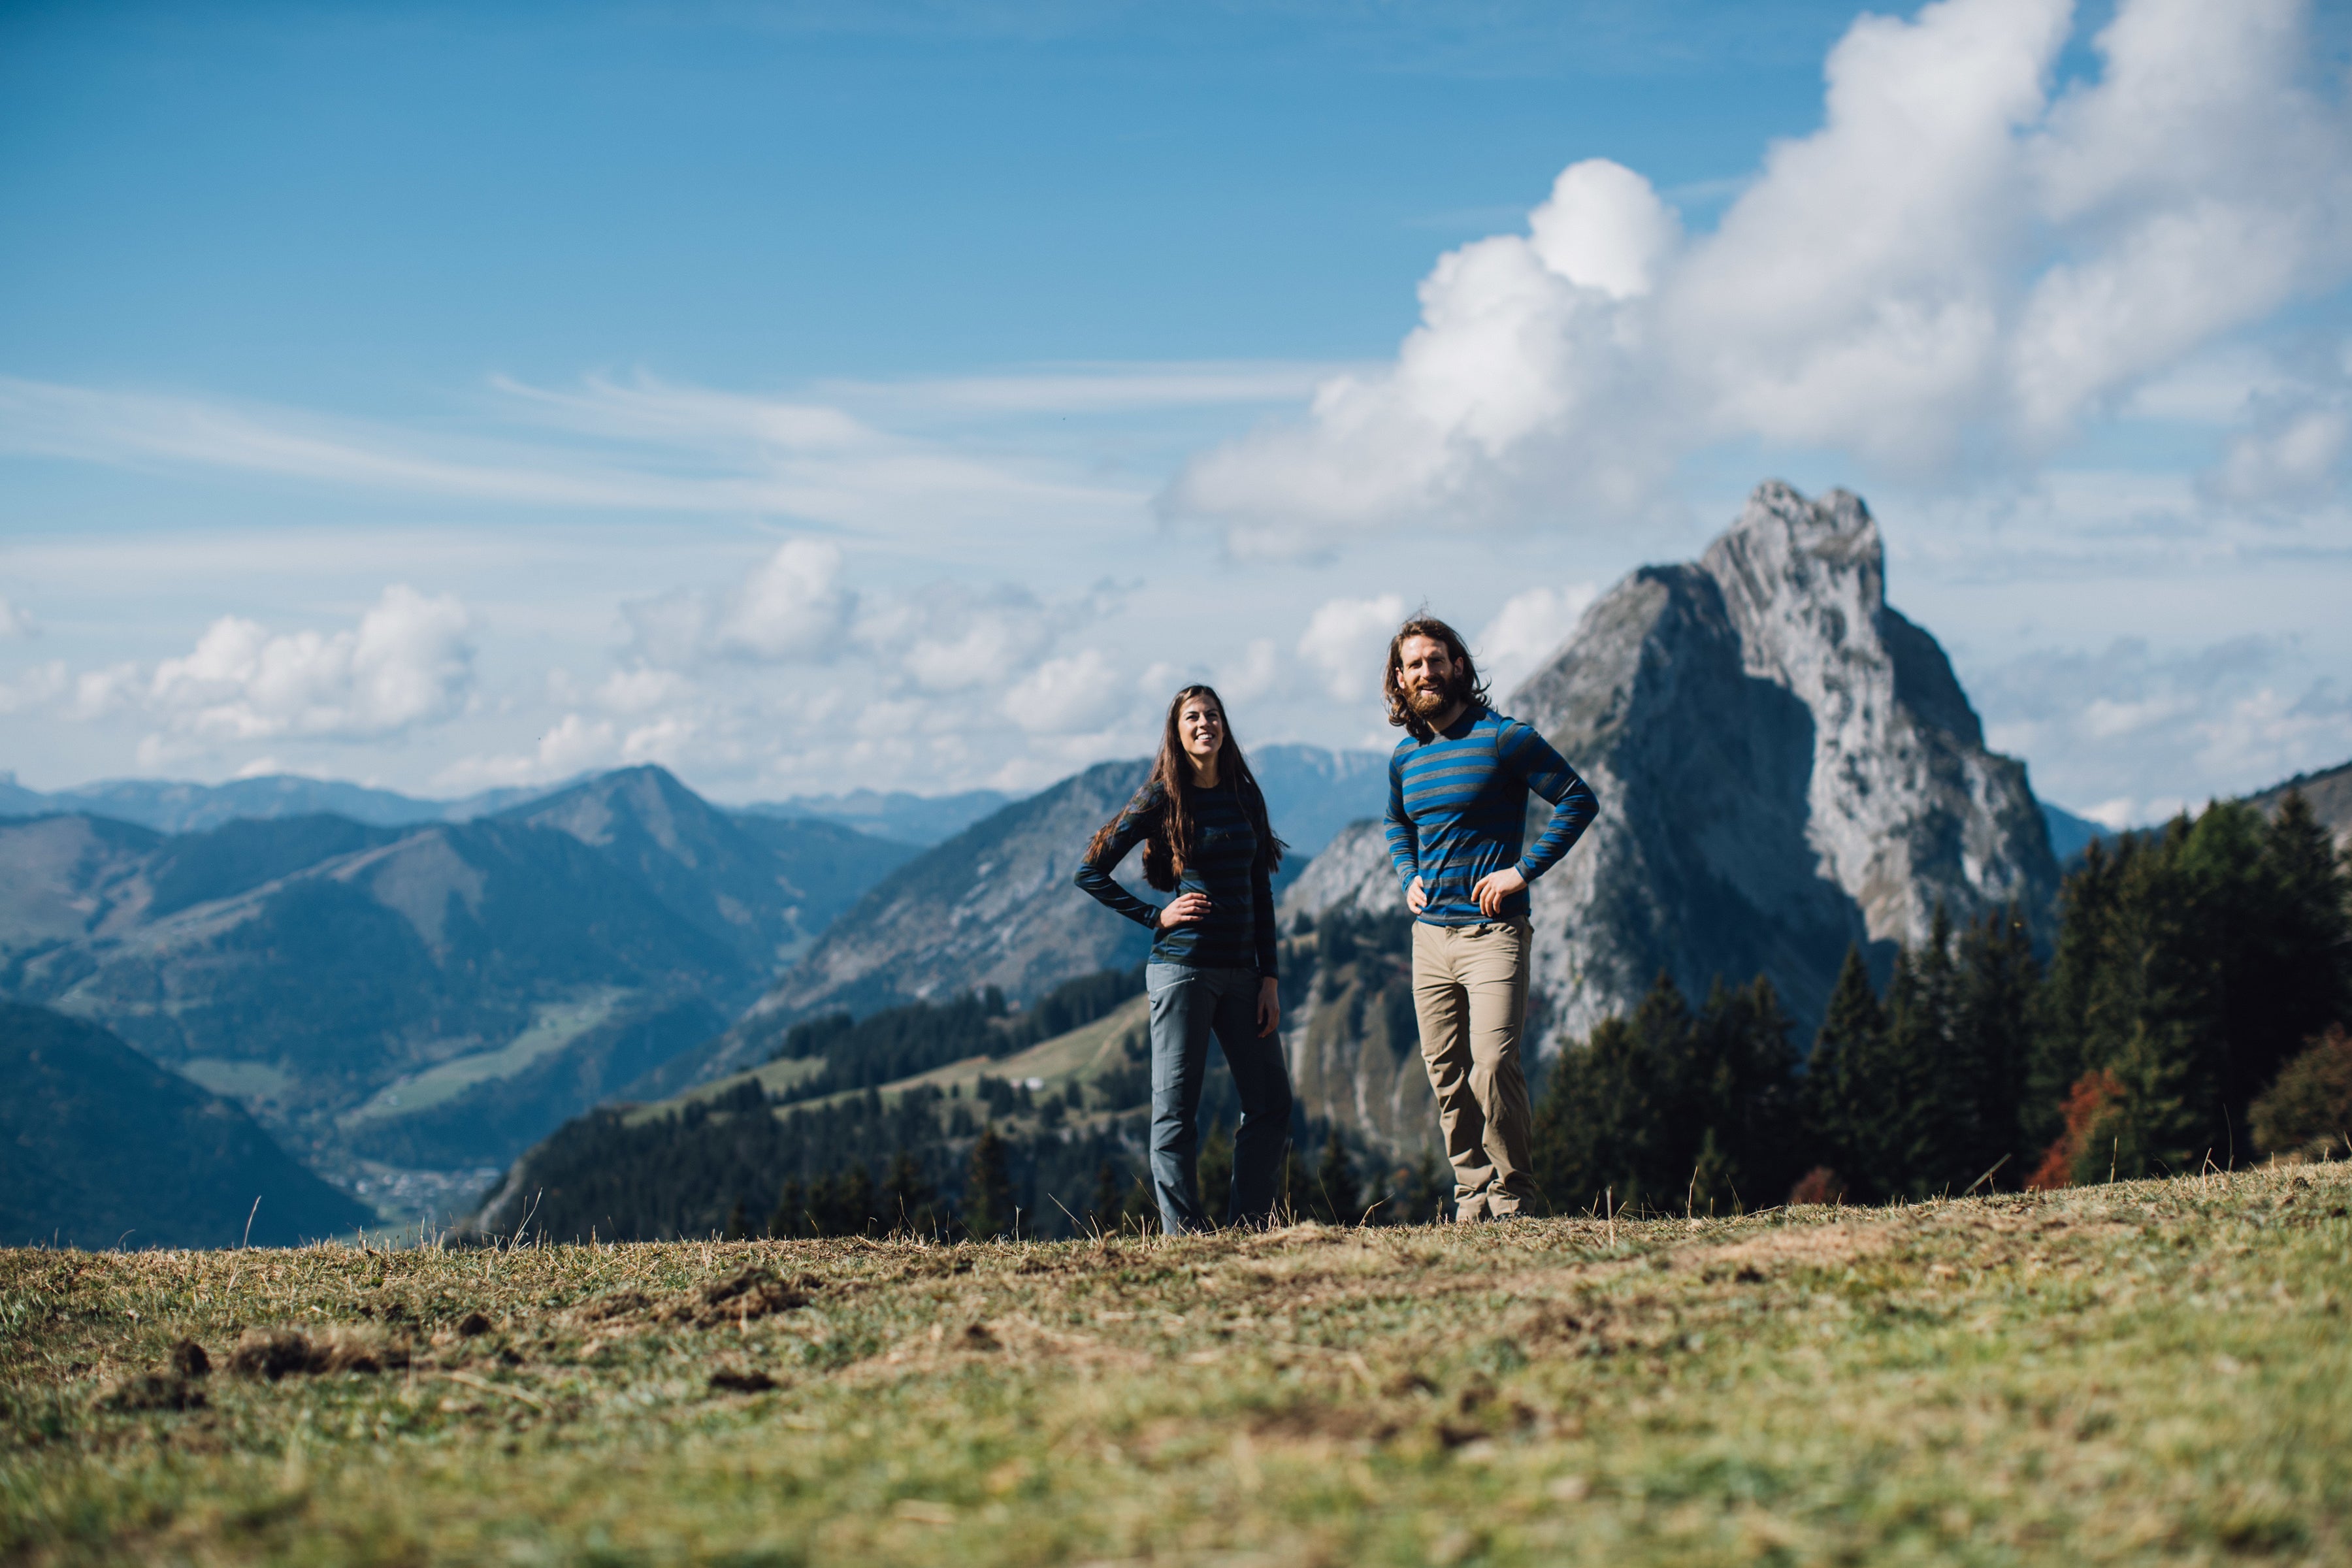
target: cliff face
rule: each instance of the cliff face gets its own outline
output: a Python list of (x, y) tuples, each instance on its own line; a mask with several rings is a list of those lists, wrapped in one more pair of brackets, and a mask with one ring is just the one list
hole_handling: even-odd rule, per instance
[[(1548, 1021), (1546, 1048), (1632, 1006), (1662, 969), (1689, 992), (1767, 973), (1806, 1028), (1819, 1018), (1847, 944), (1920, 942), (1940, 902), (1960, 921), (2015, 900), (2038, 919), (2054, 898), (2059, 873), (2021, 763), (1985, 750), (1980, 725), (1936, 641), (1885, 604), (1883, 542), (1863, 501), (1841, 490), (1815, 502), (1776, 482), (1759, 488), (1738, 521), (1693, 563), (1640, 569), (1591, 605), (1567, 647), (1498, 705), (1536, 726), (1594, 784), (1602, 812), (1578, 847), (1535, 888), (1536, 984)], [(1399, 907), (1374, 823), (1347, 830), (1289, 893), (1285, 914)]]

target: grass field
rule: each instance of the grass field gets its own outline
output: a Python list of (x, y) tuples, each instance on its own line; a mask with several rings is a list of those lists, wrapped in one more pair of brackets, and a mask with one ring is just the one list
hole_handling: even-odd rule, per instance
[[(2336, 1164), (1879, 1210), (1806, 1208), (1734, 1219), (1549, 1220), (1464, 1229), (1297, 1229), (1208, 1238), (946, 1247), (896, 1241), (149, 1254), (0, 1252), (0, 1560), (65, 1562), (913, 1563), (1238, 1562), (1345, 1563), (2091, 1563), (2352, 1561), (2352, 1165)], [(210, 1374), (173, 1372), (174, 1346), (194, 1340)]]

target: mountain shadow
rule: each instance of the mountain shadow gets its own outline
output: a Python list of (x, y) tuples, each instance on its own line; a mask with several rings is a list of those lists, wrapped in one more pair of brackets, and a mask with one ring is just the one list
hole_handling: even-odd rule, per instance
[(0, 1079), (9, 1086), (0, 1101), (0, 1245), (229, 1247), (240, 1244), (250, 1218), (250, 1240), (256, 1245), (289, 1246), (375, 1223), (373, 1212), (295, 1163), (238, 1107), (152, 1063), (104, 1028), (43, 1008), (0, 1002)]

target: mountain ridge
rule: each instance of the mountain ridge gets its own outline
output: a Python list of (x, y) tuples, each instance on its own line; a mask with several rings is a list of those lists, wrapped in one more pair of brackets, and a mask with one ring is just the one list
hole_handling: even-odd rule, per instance
[(105, 1024), (151, 1058), (238, 1101), (311, 1161), (350, 1181), (358, 1144), (348, 1113), (452, 1062), (514, 1057), (517, 1067), (404, 1133), (372, 1113), (364, 1131), (377, 1156), (431, 1147), (453, 1165), (495, 1164), (514, 1148), (721, 1028), (841, 905), (914, 849), (820, 821), (744, 825), (658, 770), (622, 770), (474, 821), (380, 827), (330, 816), (240, 818), (196, 834), (168, 835), (100, 816), (55, 815), (0, 821), (0, 992)]

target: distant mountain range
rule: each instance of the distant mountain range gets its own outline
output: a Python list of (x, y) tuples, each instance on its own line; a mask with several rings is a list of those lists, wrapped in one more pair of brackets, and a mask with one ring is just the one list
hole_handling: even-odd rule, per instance
[(815, 818), (841, 823), (870, 835), (926, 847), (944, 841), (1017, 797), (988, 788), (930, 797), (902, 791), (882, 792), (861, 789), (851, 792), (796, 797), (782, 802), (754, 804), (740, 808), (742, 815), (779, 818)]
[[(345, 783), (281, 773), (209, 785), (184, 781), (114, 780), (44, 794), (17, 784), (14, 773), (0, 772), (0, 818), (79, 813), (133, 824), (168, 834), (194, 833), (239, 820), (329, 815), (379, 827), (470, 821), (572, 790), (593, 774), (550, 785), (502, 788), (445, 801)], [(741, 818), (827, 821), (865, 835), (923, 847), (940, 844), (1020, 797), (1000, 790), (980, 789), (939, 795), (860, 789), (719, 808)], [(1284, 799), (1293, 807), (1282, 831), (1305, 856), (1314, 854), (1345, 822), (1379, 808), (1384, 756), (1370, 752), (1335, 752), (1314, 745), (1276, 744), (1258, 749), (1253, 762), (1271, 797)]]
[(435, 821), (468, 821), (563, 787), (497, 789), (454, 800), (428, 800), (346, 783), (289, 775), (268, 775), (213, 785), (180, 781), (127, 780), (106, 781), (47, 794), (24, 788), (10, 773), (0, 774), (0, 817), (80, 813), (131, 823), (169, 834), (198, 832), (236, 820), (331, 814), (364, 825), (399, 826)]
[[(553, 784), (495, 789), (449, 800), (426, 798), (336, 781), (280, 774), (237, 780), (216, 785), (181, 781), (110, 780), (47, 794), (18, 785), (13, 773), (0, 773), (0, 817), (85, 813), (173, 834), (197, 832), (238, 820), (330, 815), (376, 826), (404, 826), (435, 822), (467, 822), (570, 791), (594, 774)], [(861, 790), (844, 794), (804, 796), (732, 808), (736, 816), (832, 822), (871, 836), (918, 847), (939, 843), (1015, 797), (985, 789), (940, 797)]]
[(2105, 840), (2114, 837), (2116, 831), (2044, 801), (2039, 804), (2047, 829), (2053, 852), (2062, 866), (2070, 863), (2094, 842)]
[(825, 821), (736, 817), (709, 805), (658, 767), (622, 770), (471, 821), (388, 826), (318, 815), (236, 820), (203, 832), (170, 835), (102, 817), (77, 814), (0, 822), (0, 993), (105, 1025), (149, 1058), (244, 1105), (318, 1167), (351, 1179), (358, 1158), (489, 1165), (721, 1027), (871, 882), (919, 851)]

